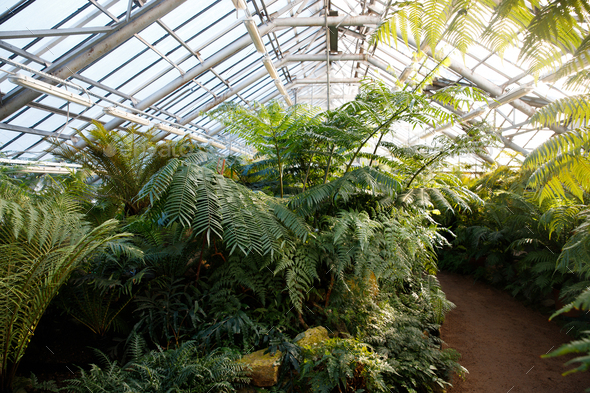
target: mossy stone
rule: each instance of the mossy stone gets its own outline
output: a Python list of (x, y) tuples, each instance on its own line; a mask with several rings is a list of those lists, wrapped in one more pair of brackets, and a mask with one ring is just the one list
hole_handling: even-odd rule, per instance
[(251, 385), (262, 387), (267, 387), (274, 386), (278, 381), (278, 375), (281, 357), (282, 357), (282, 353), (278, 350), (273, 356), (269, 353), (265, 354), (265, 350), (263, 349), (244, 356), (238, 362), (248, 365), (252, 371), (249, 374), (251, 381)]
[(295, 342), (298, 346), (302, 347), (307, 346), (312, 346), (325, 341), (329, 339), (328, 332), (326, 328), (322, 326), (311, 328), (302, 333), (296, 337)]

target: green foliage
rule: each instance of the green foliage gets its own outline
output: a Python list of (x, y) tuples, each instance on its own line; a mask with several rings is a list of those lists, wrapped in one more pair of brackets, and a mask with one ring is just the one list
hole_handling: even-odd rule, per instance
[(254, 103), (252, 109), (233, 103), (224, 103), (217, 109), (208, 114), (223, 123), (228, 132), (236, 134), (243, 138), (258, 150), (258, 155), (262, 157), (271, 157), (277, 169), (279, 182), (279, 194), (282, 199), (284, 195), (284, 168), (289, 159), (293, 149), (299, 147), (299, 143), (294, 143), (297, 139), (300, 130), (304, 127), (309, 127), (311, 123), (315, 122), (314, 115), (318, 110), (305, 105), (294, 105), (286, 109), (277, 101), (272, 101), (266, 106)]
[(323, 203), (324, 204), (341, 198), (345, 203), (349, 200), (351, 196), (363, 191), (373, 193), (373, 195), (381, 195), (393, 198), (401, 189), (401, 181), (395, 176), (382, 172), (370, 167), (363, 167), (348, 172), (334, 181), (314, 187), (294, 197), (289, 200), (288, 207), (294, 210), (300, 215), (308, 216), (321, 208)]
[[(397, 44), (398, 38), (408, 44), (409, 40), (420, 51), (427, 47), (434, 55), (439, 44), (443, 39), (465, 54), (475, 43), (480, 43), (492, 51), (502, 55), (507, 50), (513, 48), (519, 50), (519, 60), (530, 62), (530, 68), (533, 73), (561, 67), (559, 76), (563, 76), (584, 68), (588, 53), (588, 41), (583, 23), (590, 12), (590, 8), (584, 0), (570, 0), (550, 2), (535, 1), (527, 3), (521, 1), (507, 0), (496, 2), (485, 0), (440, 1), (436, 0), (408, 1), (394, 3), (387, 8), (388, 13), (373, 35), (372, 42), (391, 44), (392, 39)], [(564, 64), (563, 54), (574, 53), (573, 57)]]
[[(88, 151), (70, 151), (72, 160), (78, 160), (104, 178), (102, 186), (113, 186), (125, 200), (122, 205), (103, 188), (99, 193), (78, 187), (98, 201), (93, 209), (109, 215), (120, 214), (112, 206), (125, 206), (125, 225), (117, 230), (134, 233), (133, 244), (108, 241), (102, 251), (85, 257), (60, 298), (70, 315), (100, 335), (111, 336), (112, 329), (124, 333), (135, 323), (128, 353), (133, 359), (123, 366), (103, 356), (104, 368), (93, 367), (72, 384), (72, 390), (92, 392), (231, 391), (245, 380), (241, 369), (235, 369), (234, 355), (219, 348), (280, 350), (283, 355), (282, 388), (293, 389), (299, 371), (301, 384), (319, 391), (411, 389), (428, 391), (435, 383), (443, 387), (453, 371), (461, 371), (450, 352), (440, 352), (438, 339), (423, 332), (436, 330), (451, 306), (431, 275), (437, 273), (436, 250), (449, 244), (435, 218), (479, 208), (479, 196), (464, 186), (456, 175), (446, 172), (445, 158), (482, 150), (490, 139), (483, 124), (453, 141), (440, 139), (434, 147), (399, 148), (382, 140), (403, 123), (418, 127), (435, 126), (454, 120), (454, 115), (432, 104), (432, 98), (458, 109), (468, 108), (485, 97), (476, 89), (450, 85), (426, 99), (419, 85), (413, 92), (391, 90), (383, 82), (367, 81), (355, 100), (334, 111), (320, 113), (300, 105), (287, 109), (275, 102), (265, 106), (255, 104), (249, 109), (228, 103), (213, 114), (234, 132), (259, 147), (254, 160), (222, 159), (197, 150), (160, 160), (158, 146), (134, 128), (128, 134), (94, 129), (98, 142)], [(301, 354), (290, 339), (309, 324), (330, 326), (346, 338), (351, 330), (357, 340), (331, 340), (300, 368)], [(131, 167), (140, 175), (127, 185), (123, 172)], [(389, 318), (387, 324), (371, 319), (388, 307)], [(403, 353), (405, 339), (420, 353), (410, 356)], [(111, 144), (126, 149), (110, 161)], [(149, 340), (158, 349), (145, 353), (143, 339)], [(380, 338), (372, 326), (381, 324), (388, 333)], [(32, 197), (6, 189), (24, 202)], [(392, 154), (382, 158), (377, 150), (384, 148)], [(147, 148), (142, 154), (132, 150), (140, 145)], [(369, 142), (375, 141), (372, 154), (368, 149)], [(558, 225), (554, 233), (565, 230)]]
[(65, 390), (65, 388), (60, 388), (59, 389), (54, 380), (44, 381), (39, 381), (35, 374), (31, 373), (31, 377), (30, 378), (31, 382), (31, 386), (34, 391), (53, 392), (59, 392), (63, 390)]
[(153, 129), (146, 132), (140, 132), (138, 127), (131, 127), (123, 132), (105, 129), (102, 124), (95, 122), (94, 127), (88, 131), (88, 135), (77, 133), (88, 145), (83, 149), (78, 148), (74, 145), (66, 143), (55, 143), (52, 154), (62, 159), (79, 163), (89, 170), (102, 181), (98, 195), (108, 200), (115, 206), (123, 205), (125, 215), (134, 215), (142, 213), (147, 207), (146, 201), (134, 199), (139, 191), (152, 176), (173, 157), (181, 157), (197, 149), (188, 137), (175, 141), (166, 140), (157, 143), (153, 138), (159, 130)]
[(2, 347), (0, 354), (1, 371), (0, 376), (2, 389), (8, 389), (21, 359), (40, 319), (51, 301), (76, 267), (83, 261), (97, 251), (112, 242), (116, 242), (126, 237), (124, 233), (112, 235), (117, 226), (116, 220), (110, 220), (93, 229), (83, 221), (76, 202), (68, 194), (53, 198), (47, 198), (38, 203), (20, 200), (0, 199), (0, 221), (4, 222), (0, 229), (0, 306), (4, 309), (0, 323), (0, 340)]
[[(370, 314), (366, 331), (363, 335), (363, 341), (372, 345), (376, 353), (381, 356), (394, 372), (386, 373), (384, 379), (391, 391), (396, 392), (428, 391), (435, 391), (435, 386), (442, 388), (450, 386), (448, 382), (453, 374), (465, 375), (466, 370), (457, 363), (459, 355), (451, 349), (440, 350), (441, 340), (435, 334), (439, 326), (433, 320), (419, 316), (420, 308), (415, 306), (408, 307), (399, 302), (393, 307), (387, 304), (382, 304)], [(428, 301), (430, 297), (419, 296), (420, 302)]]
[(191, 290), (195, 292), (195, 288), (182, 283), (182, 279), (175, 280), (169, 276), (149, 284), (143, 295), (138, 295), (135, 299), (136, 308), (139, 318), (134, 330), (141, 333), (146, 332), (154, 343), (162, 344), (166, 348), (179, 346), (181, 342), (189, 338), (195, 333), (196, 329), (204, 314)]
[(116, 331), (122, 331), (125, 327), (125, 321), (121, 318), (120, 314), (133, 298), (125, 295), (121, 300), (115, 290), (107, 291), (102, 290), (86, 283), (81, 283), (78, 285), (72, 285), (66, 286), (60, 295), (61, 305), (68, 314), (76, 320), (86, 326), (94, 333), (100, 336), (106, 335), (112, 328)]
[(337, 390), (343, 392), (356, 392), (360, 391), (383, 392), (389, 391), (383, 380), (383, 373), (391, 373), (395, 371), (366, 345), (352, 339), (339, 339), (335, 338), (310, 347), (304, 347), (300, 379), (303, 385), (308, 387), (304, 390), (316, 393), (329, 393)]
[(584, 202), (584, 193), (590, 192), (590, 179), (587, 175), (590, 171), (590, 164), (588, 153), (590, 146), (590, 129), (579, 129), (574, 131), (559, 135), (547, 141), (536, 149), (528, 156), (523, 164), (524, 169), (535, 169), (529, 180), (529, 185), (537, 190), (540, 203), (549, 198), (556, 198), (565, 199), (571, 195)]
[(186, 228), (191, 228), (193, 236), (204, 235), (209, 245), (213, 238), (221, 238), (232, 253), (238, 248), (245, 256), (253, 252), (262, 255), (278, 251), (282, 242), (288, 235), (290, 230), (300, 237), (306, 237), (307, 229), (304, 223), (292, 213), (285, 209), (273, 198), (260, 193), (255, 193), (227, 178), (197, 164), (177, 159), (171, 159), (145, 186), (139, 193), (139, 198), (148, 198), (154, 211), (161, 214), (167, 225), (178, 223)]
[(590, 336), (587, 336), (590, 332), (584, 331), (585, 337), (579, 340), (575, 340), (563, 345), (557, 349), (541, 357), (552, 357), (576, 354), (585, 354), (580, 356), (575, 357), (567, 362), (566, 365), (569, 365), (579, 363), (578, 366), (563, 373), (564, 376), (572, 373), (579, 372), (588, 371), (590, 368), (590, 347)]
[(93, 365), (89, 371), (81, 369), (79, 378), (70, 381), (68, 388), (75, 392), (86, 393), (104, 392), (115, 393), (149, 392), (156, 393), (180, 392), (185, 393), (206, 393), (210, 391), (223, 392), (235, 392), (237, 387), (243, 386), (248, 380), (245, 367), (235, 361), (240, 357), (237, 353), (221, 349), (213, 351), (204, 356), (198, 352), (194, 342), (186, 341), (179, 348), (172, 350), (165, 350), (161, 349), (145, 352), (145, 343), (136, 335), (131, 342), (129, 350), (133, 360), (121, 367), (116, 361), (112, 361), (105, 355), (97, 351), (98, 356), (102, 358), (103, 368)]

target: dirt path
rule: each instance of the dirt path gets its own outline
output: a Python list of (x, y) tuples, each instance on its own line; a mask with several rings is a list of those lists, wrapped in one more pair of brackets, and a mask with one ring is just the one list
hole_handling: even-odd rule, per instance
[(548, 322), (547, 317), (526, 307), (508, 294), (481, 282), (474, 282), (470, 277), (441, 272), (438, 276), (442, 287), (449, 300), (456, 304), (457, 308), (449, 313), (441, 330), (442, 337), (449, 347), (457, 349), (462, 355), (461, 364), (468, 369), (469, 373), (464, 381), (458, 379), (448, 393), (485, 393), (489, 392), (508, 393), (531, 392), (554, 393), (580, 393), (590, 386), (590, 373), (578, 373), (564, 377), (559, 374), (568, 368), (563, 366), (564, 358), (541, 359), (539, 356), (571, 340), (555, 324)]

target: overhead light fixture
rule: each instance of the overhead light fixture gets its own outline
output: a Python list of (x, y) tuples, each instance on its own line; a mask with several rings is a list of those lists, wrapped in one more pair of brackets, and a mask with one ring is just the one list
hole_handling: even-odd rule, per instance
[(121, 111), (113, 107), (108, 107), (103, 109), (103, 113), (126, 120), (139, 124), (147, 126), (151, 125), (150, 124), (150, 120), (132, 114), (128, 112)]
[(275, 67), (270, 57), (266, 56), (263, 59), (263, 63), (265, 67), (272, 79), (276, 80), (280, 78)]
[(242, 151), (241, 150), (237, 148), (232, 146), (232, 147), (229, 148), (229, 150), (230, 150), (237, 153), (242, 153)]
[(266, 53), (266, 48), (259, 33), (257, 25), (253, 19), (244, 19), (244, 24), (256, 48), (259, 53)]
[(285, 100), (288, 106), (292, 106), (293, 104), (289, 96), (287, 95), (283, 95), (283, 97)]
[[(462, 116), (457, 119), (457, 122), (460, 123), (465, 122), (471, 120), (476, 117), (481, 115), (486, 112), (489, 108), (484, 106), (473, 110)], [(419, 137), (419, 139), (424, 139), (432, 135), (437, 132), (443, 132), (453, 126), (453, 122), (449, 122), (435, 129), (432, 129)]]
[(236, 9), (240, 10), (248, 8), (247, 7), (246, 2), (243, 0), (232, 0), (233, 3)]
[(194, 140), (201, 143), (209, 143), (209, 140), (196, 134), (191, 133), (190, 135), (189, 133), (189, 137)]
[(156, 123), (155, 127), (165, 132), (181, 136), (185, 136), (185, 132), (179, 128), (173, 127), (164, 123)]
[(470, 120), (485, 113), (489, 108), (484, 106), (473, 110), (464, 115), (459, 118), (459, 121), (462, 122)]
[(404, 69), (398, 78), (399, 82), (403, 82), (409, 77), (411, 73), (414, 70), (413, 63), (405, 68)]
[(494, 109), (502, 105), (506, 104), (522, 97), (532, 92), (536, 88), (532, 86), (522, 86), (515, 89), (502, 96), (498, 97), (495, 102), (490, 103), (489, 106), (490, 109)]
[(282, 95), (288, 95), (288, 94), (285, 88), (279, 79), (275, 79), (274, 82), (277, 88)]
[(95, 104), (90, 100), (61, 88), (52, 85), (30, 77), (18, 74), (8, 76), (9, 81), (13, 83), (36, 91), (54, 96), (87, 107), (91, 107)]
[(210, 145), (222, 150), (227, 148), (226, 147), (225, 145), (224, 145), (211, 140), (210, 142), (209, 140), (209, 143)]

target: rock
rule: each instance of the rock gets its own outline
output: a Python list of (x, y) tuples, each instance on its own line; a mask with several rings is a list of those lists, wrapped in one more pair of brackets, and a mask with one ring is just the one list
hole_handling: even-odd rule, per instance
[(274, 356), (269, 353), (265, 354), (263, 353), (267, 350), (263, 349), (244, 356), (242, 358), (239, 362), (248, 365), (252, 371), (248, 374), (251, 379), (251, 385), (262, 387), (267, 387), (274, 386), (278, 381), (278, 375), (280, 363), (282, 355), (280, 351), (277, 351)]
[(328, 333), (327, 329), (321, 326), (311, 328), (302, 333), (296, 337), (294, 341), (297, 345), (301, 347), (306, 346), (312, 346), (327, 340), (329, 339)]

